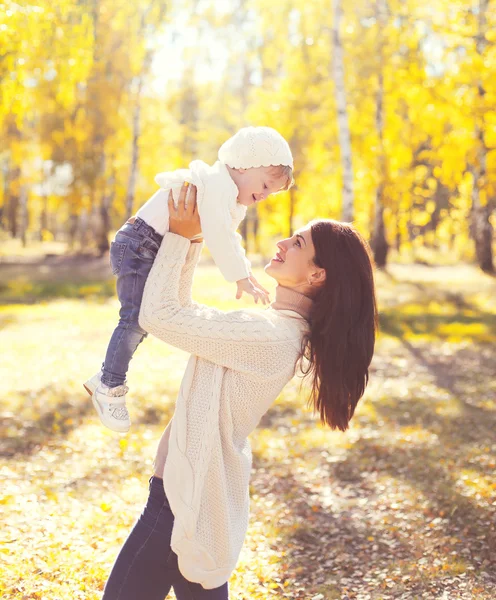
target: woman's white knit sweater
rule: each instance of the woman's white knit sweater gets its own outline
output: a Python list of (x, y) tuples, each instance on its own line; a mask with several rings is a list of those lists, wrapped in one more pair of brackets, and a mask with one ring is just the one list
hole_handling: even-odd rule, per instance
[(175, 518), (170, 546), (178, 556), (180, 570), (187, 579), (209, 589), (220, 586), (228, 580), (235, 567), (244, 541), (249, 519), (249, 482), (252, 460), (248, 437), (288, 381), (293, 377), (308, 322), (300, 315), (308, 314), (311, 300), (286, 288), (287, 296), (279, 306), (292, 309), (241, 310), (226, 312), (191, 302), (191, 289), (193, 273), (203, 244), (192, 244), (186, 239), (171, 233), (166, 233), (145, 286), (139, 321), (144, 329), (162, 340), (191, 354), (180, 389), (173, 418), (159, 447), (155, 469), (163, 476), (165, 491)]

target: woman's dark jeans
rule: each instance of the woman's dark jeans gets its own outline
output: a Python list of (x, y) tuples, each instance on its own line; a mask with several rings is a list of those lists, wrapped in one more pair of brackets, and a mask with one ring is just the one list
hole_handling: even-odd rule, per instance
[(172, 529), (174, 518), (164, 491), (163, 480), (154, 476), (150, 480), (148, 502), (120, 552), (113, 567), (104, 591), (103, 600), (164, 600), (172, 587), (178, 600), (228, 600), (228, 583), (214, 589), (205, 589), (199, 584), (187, 581), (179, 571), (177, 556), (170, 547)]

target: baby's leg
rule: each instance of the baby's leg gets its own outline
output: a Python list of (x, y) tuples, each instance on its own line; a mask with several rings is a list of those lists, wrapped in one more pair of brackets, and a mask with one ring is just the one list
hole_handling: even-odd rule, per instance
[(148, 334), (139, 326), (138, 319), (145, 283), (158, 249), (158, 244), (148, 237), (143, 238), (131, 237), (125, 232), (118, 232), (111, 249), (111, 261), (113, 270), (117, 276), (117, 294), (121, 304), (119, 322), (111, 338), (102, 368), (102, 384), (112, 388), (124, 384), (130, 362), (138, 346)]
[(92, 402), (102, 423), (111, 430), (123, 433), (128, 431), (131, 424), (126, 405), (126, 396), (128, 389), (125, 383), (130, 361), (137, 347), (147, 334), (139, 325), (138, 321), (141, 302), (147, 277), (160, 246), (162, 237), (141, 219), (137, 219), (133, 222), (128, 222), (117, 234), (110, 251), (110, 259), (113, 273), (117, 276), (117, 294), (121, 304), (119, 324), (112, 335), (101, 371), (84, 383), (84, 387), (92, 397)]

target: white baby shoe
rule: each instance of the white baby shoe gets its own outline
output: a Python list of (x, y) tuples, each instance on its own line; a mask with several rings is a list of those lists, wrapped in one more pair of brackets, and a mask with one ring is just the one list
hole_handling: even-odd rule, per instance
[(111, 430), (121, 433), (127, 432), (131, 425), (129, 414), (126, 406), (125, 399), (129, 388), (125, 385), (121, 385), (111, 388), (101, 383), (101, 371), (85, 382), (84, 387), (91, 396), (94, 407), (102, 423)]
[(92, 396), (98, 386), (100, 385), (101, 381), (102, 371), (99, 371), (99, 372), (85, 382), (83, 385), (86, 390), (90, 396)]

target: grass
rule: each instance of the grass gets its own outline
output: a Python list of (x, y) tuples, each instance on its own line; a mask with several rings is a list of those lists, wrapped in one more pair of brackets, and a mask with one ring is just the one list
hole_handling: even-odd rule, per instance
[[(234, 599), (289, 598), (327, 600), (350, 597), (359, 600), (436, 598), (488, 600), (495, 597), (496, 503), (495, 467), (496, 383), (493, 372), (496, 361), (496, 283), (469, 267), (416, 267), (397, 265), (377, 275), (382, 327), (366, 396), (359, 405), (350, 430), (344, 434), (324, 429), (307, 409), (298, 379), (289, 384), (253, 434), (252, 516), (245, 546), (230, 584)], [(0, 593), (3, 598), (55, 600), (62, 598), (92, 600), (99, 598), (111, 565), (145, 500), (157, 441), (172, 412), (187, 356), (154, 339), (146, 339), (133, 360), (129, 377), (132, 394), (129, 405), (134, 426), (126, 437), (114, 435), (100, 426), (80, 382), (97, 369), (116, 320), (118, 307), (108, 274), (91, 282), (57, 282), (41, 291), (32, 277), (28, 296), (18, 290), (0, 310), (0, 345), (4, 351), (0, 365), (1, 430), (0, 499), (4, 513), (0, 565)], [(206, 265), (197, 271), (195, 298), (227, 309), (251, 305), (233, 300), (233, 286), (223, 282), (215, 269)]]

